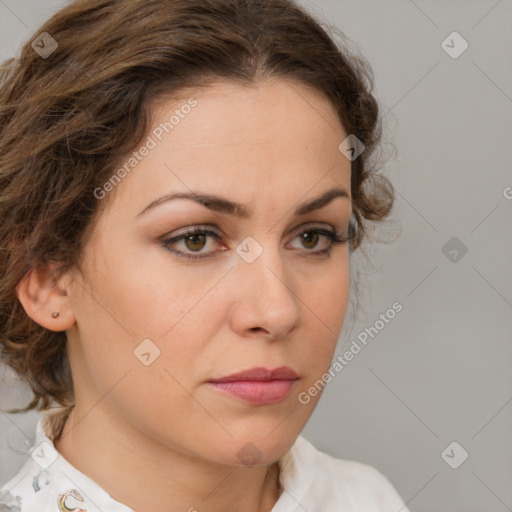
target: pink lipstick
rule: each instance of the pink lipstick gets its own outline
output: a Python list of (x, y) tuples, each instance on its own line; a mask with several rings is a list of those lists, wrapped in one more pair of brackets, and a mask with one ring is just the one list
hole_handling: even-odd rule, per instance
[(288, 396), (295, 382), (298, 378), (297, 373), (291, 368), (286, 366), (282, 366), (273, 370), (262, 367), (253, 368), (216, 379), (211, 379), (208, 384), (220, 391), (237, 397), (249, 403), (261, 405), (276, 403), (282, 400)]

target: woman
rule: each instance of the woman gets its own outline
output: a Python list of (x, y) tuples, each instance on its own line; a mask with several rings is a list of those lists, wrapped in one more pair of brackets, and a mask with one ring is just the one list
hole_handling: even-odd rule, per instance
[(364, 61), (337, 46), (318, 22), (290, 0), (76, 0), (54, 15), (4, 68), (0, 95), (1, 121), (1, 334), (3, 360), (30, 384), (35, 399), (24, 410), (41, 410), (35, 445), (24, 468), (2, 488), (3, 510), (201, 511), (278, 512), (329, 510), (391, 512), (407, 509), (388, 480), (373, 467), (324, 454), (299, 435), (321, 397), (312, 390), (332, 360), (349, 298), (351, 256), (368, 234), (368, 221), (384, 220), (392, 208), (393, 188), (368, 160), (379, 144), (378, 106), (371, 92), (371, 73)]

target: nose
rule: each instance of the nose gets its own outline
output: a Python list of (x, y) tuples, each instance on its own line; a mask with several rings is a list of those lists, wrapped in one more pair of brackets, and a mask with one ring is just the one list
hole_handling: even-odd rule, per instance
[(235, 292), (230, 318), (231, 327), (240, 337), (254, 336), (261, 337), (262, 333), (269, 339), (274, 340), (283, 338), (299, 326), (302, 320), (299, 298), (294, 289), (294, 279), (289, 267), (287, 267), (278, 249), (272, 249), (267, 246), (258, 257), (250, 263), (242, 258), (237, 261), (236, 267), (232, 273), (232, 278), (236, 281), (234, 286)]

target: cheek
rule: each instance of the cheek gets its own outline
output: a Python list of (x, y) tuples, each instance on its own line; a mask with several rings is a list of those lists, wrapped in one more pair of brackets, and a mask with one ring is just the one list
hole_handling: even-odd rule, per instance
[(317, 317), (318, 330), (322, 328), (326, 332), (330, 331), (338, 335), (341, 329), (348, 303), (350, 283), (349, 266), (344, 262), (339, 262), (339, 266), (332, 272), (327, 272), (322, 275), (321, 279), (316, 280), (314, 286), (310, 285), (307, 289), (306, 300), (304, 301), (310, 309), (311, 314)]
[(194, 286), (178, 267), (150, 266), (140, 266), (135, 257), (114, 267), (111, 261), (89, 273), (85, 292), (80, 286), (74, 304), (80, 341), (80, 355), (75, 362), (100, 394), (104, 393), (123, 379), (123, 389), (127, 389), (128, 397), (136, 397), (142, 404), (163, 391), (170, 397), (177, 391), (177, 401), (182, 396), (178, 382), (189, 388), (201, 375), (202, 352), (212, 336), (222, 318), (221, 304), (215, 294), (207, 294), (209, 283), (204, 281)]
[(316, 378), (328, 368), (331, 362), (345, 318), (349, 295), (350, 278), (348, 266), (340, 266), (336, 271), (325, 276), (321, 282), (316, 282), (314, 287), (308, 288), (311, 290), (304, 301), (305, 305), (303, 309), (305, 322), (304, 329), (307, 333), (306, 336), (309, 341), (309, 356), (311, 376)]
[(79, 311), (83, 309), (83, 303), (87, 304), (86, 311), (81, 315), (84, 322), (91, 318), (96, 318), (96, 326), (106, 333), (116, 334), (120, 342), (128, 345), (137, 344), (146, 338), (160, 340), (171, 334), (173, 329), (200, 298), (200, 290), (186, 279), (178, 266), (166, 265), (164, 261), (146, 261), (142, 249), (135, 251), (124, 251), (130, 255), (121, 259), (105, 256), (103, 263), (88, 271), (88, 281), (86, 287), (92, 292), (81, 294), (80, 302), (77, 306)]

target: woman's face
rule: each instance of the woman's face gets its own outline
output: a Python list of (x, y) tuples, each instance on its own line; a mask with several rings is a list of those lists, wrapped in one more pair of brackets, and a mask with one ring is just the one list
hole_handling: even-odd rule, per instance
[[(351, 212), (350, 187), (350, 161), (337, 149), (346, 136), (329, 101), (296, 82), (268, 81), (250, 88), (223, 82), (172, 100), (162, 101), (155, 109), (152, 130), (138, 152), (115, 188), (112, 204), (102, 213), (85, 248), (83, 274), (77, 273), (67, 292), (76, 322), (67, 331), (77, 406), (83, 417), (102, 413), (112, 421), (179, 452), (226, 464), (268, 464), (283, 456), (300, 433), (318, 401), (319, 393), (306, 404), (299, 400), (329, 367), (345, 315), (349, 289), (349, 249), (347, 243), (332, 245), (326, 233), (347, 234)], [(288, 366), (299, 376), (295, 381), (214, 385), (208, 381), (257, 367), (272, 369)], [(318, 209), (303, 207), (334, 188), (347, 194), (335, 194)], [(177, 193), (214, 196), (220, 199), (197, 202), (188, 198), (160, 199)], [(178, 238), (195, 228), (209, 233)]]

